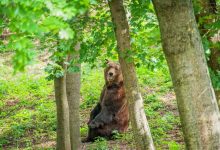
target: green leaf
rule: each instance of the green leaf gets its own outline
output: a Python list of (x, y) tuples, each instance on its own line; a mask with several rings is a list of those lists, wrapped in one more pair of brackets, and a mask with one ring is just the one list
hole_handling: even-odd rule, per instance
[(67, 29), (61, 29), (59, 32), (59, 38), (62, 39), (68, 40), (69, 39), (73, 39), (74, 35), (74, 31), (70, 28), (65, 28)]

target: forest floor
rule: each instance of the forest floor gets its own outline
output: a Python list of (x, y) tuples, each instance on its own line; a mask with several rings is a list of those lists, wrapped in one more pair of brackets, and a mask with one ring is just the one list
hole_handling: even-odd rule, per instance
[[(0, 149), (14, 150), (15, 149), (55, 149), (56, 141), (56, 112), (53, 86), (53, 82), (45, 79), (46, 75), (44, 69), (48, 61), (48, 54), (43, 54), (38, 57), (40, 61), (37, 61), (27, 68), (26, 72), (13, 75), (13, 69), (10, 57), (14, 54), (8, 51), (7, 53), (0, 53)], [(142, 94), (144, 101), (144, 106), (156, 149), (163, 150), (179, 150), (184, 149), (183, 134), (182, 136), (180, 121), (171, 81), (166, 67), (153, 71), (139, 67), (137, 71)], [(81, 103), (80, 107), (81, 121), (81, 128), (80, 130), (82, 138), (85, 138), (88, 130), (87, 123), (91, 109), (95, 106), (104, 83), (103, 70), (104, 69), (99, 66), (93, 69), (91, 69), (87, 64), (83, 64), (82, 71)], [(129, 132), (122, 134), (116, 133), (113, 138), (115, 140), (110, 140), (108, 141), (102, 138), (98, 138), (94, 143), (83, 143), (81, 150), (125, 150), (134, 149), (134, 139), (132, 136), (131, 129), (129, 126)]]

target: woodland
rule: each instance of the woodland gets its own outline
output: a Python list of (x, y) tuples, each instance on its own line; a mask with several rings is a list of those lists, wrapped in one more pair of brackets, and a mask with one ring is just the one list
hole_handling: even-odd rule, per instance
[[(30, 150), (34, 149), (45, 150), (53, 149), (62, 150), (181, 150), (220, 150), (220, 37), (220, 0), (74, 0), (0, 0), (0, 150)], [(83, 142), (86, 138), (90, 129), (88, 123), (91, 112), (99, 101), (102, 90), (105, 83), (104, 69), (107, 67), (106, 60), (117, 62), (120, 66), (129, 114), (129, 123), (128, 130), (122, 133), (113, 129), (111, 138), (98, 137), (93, 141)]]

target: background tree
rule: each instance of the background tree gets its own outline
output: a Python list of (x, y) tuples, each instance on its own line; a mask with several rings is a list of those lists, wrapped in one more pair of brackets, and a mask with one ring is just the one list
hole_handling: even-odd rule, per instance
[[(68, 71), (66, 75), (66, 84), (67, 98), (69, 106), (69, 120), (70, 132), (71, 148), (72, 150), (76, 150), (80, 148), (81, 139), (80, 134), (80, 116), (79, 112), (80, 102), (80, 90), (81, 84), (80, 80), (81, 74), (80, 69), (81, 71), (81, 65), (77, 63), (77, 68), (79, 69), (74, 72), (72, 72)], [(79, 52), (80, 48), (80, 42), (78, 42), (74, 47), (74, 48), (76, 55), (74, 56), (73, 54), (68, 57), (69, 60), (68, 61), (74, 60), (78, 60), (79, 58), (79, 54), (76, 54)], [(76, 67), (76, 64), (75, 65)]]
[[(57, 138), (61, 137), (62, 134), (68, 135), (70, 135), (70, 144), (72, 150), (80, 149), (80, 118), (79, 114), (80, 92), (80, 67), (79, 56), (80, 44), (77, 40), (79, 40), (78, 33), (83, 31), (77, 31), (74, 29), (80, 29), (73, 25), (75, 20), (81, 14), (76, 11), (75, 16), (67, 20), (64, 20), (70, 28), (63, 32), (59, 33), (59, 37), (58, 51), (53, 52), (53, 57), (55, 64), (60, 66), (60, 72), (51, 74), (54, 79), (55, 76), (55, 82), (57, 75), (61, 76), (61, 80), (64, 76), (65, 87), (65, 91), (61, 90), (66, 97), (65, 99), (60, 99), (63, 103), (67, 103), (68, 107), (69, 108), (65, 108), (58, 105), (56, 106), (61, 109), (56, 111), (62, 111), (62, 114), (58, 114), (65, 116), (60, 122), (58, 117), (58, 122), (57, 127), (61, 126), (63, 128), (68, 130), (61, 130), (64, 132), (57, 133)], [(79, 4), (74, 2), (75, 3), (67, 2), (67, 6), (75, 5), (73, 6), (77, 8), (83, 13), (87, 8), (89, 2), (85, 1)], [(70, 147), (62, 148), (62, 141), (69, 141), (63, 137), (60, 141), (57, 141), (57, 149), (69, 149)], [(54, 70), (53, 65), (51, 70)], [(69, 132), (66, 134), (65, 131)], [(61, 61), (61, 63), (58, 62)], [(61, 145), (61, 147), (58, 146)], [(68, 64), (68, 69), (67, 67)], [(66, 96), (65, 94), (66, 91)]]
[(184, 1), (165, 1), (153, 0), (154, 5), (159, 22), (161, 32), (161, 36), (163, 48), (168, 64), (172, 79), (176, 96), (177, 98), (178, 107), (181, 119), (181, 123), (183, 127), (184, 137), (187, 149), (220, 149), (220, 123), (219, 119), (220, 115), (216, 100), (211, 83), (204, 55), (204, 51), (199, 33), (197, 29), (194, 15), (192, 5), (190, 0)]
[[(68, 68), (66, 74), (66, 86), (67, 98), (69, 109), (69, 118), (70, 134), (71, 148), (72, 150), (76, 150), (80, 148), (81, 139), (80, 132), (80, 116), (79, 112), (80, 100), (80, 93), (81, 81), (80, 83), (81, 75), (81, 64), (77, 63), (76, 65), (76, 63), (79, 59), (80, 42), (77, 42), (75, 46), (71, 48), (74, 49), (71, 51), (70, 49), (70, 54), (68, 54), (68, 58), (67, 58), (69, 63)], [(73, 67), (77, 69), (71, 71), (71, 67), (72, 69)]]
[[(57, 138), (56, 147), (58, 150), (62, 150), (62, 149), (66, 150), (70, 150), (71, 148), (70, 138), (69, 121), (69, 108), (67, 100), (66, 89), (66, 76), (65, 74), (61, 76), (54, 79), (55, 94), (57, 113)], [(65, 66), (63, 61), (61, 61), (60, 64), (60, 65), (65, 71)]]
[(126, 15), (122, 0), (110, 0), (112, 1), (108, 1), (112, 17), (112, 21), (114, 26), (115, 34), (117, 41), (117, 45), (119, 57), (119, 60), (121, 67), (124, 80), (126, 97), (128, 99), (129, 109), (130, 118), (131, 122), (137, 149), (142, 149), (142, 150), (146, 149), (153, 150), (154, 148), (153, 142), (148, 124), (145, 113), (143, 107), (143, 102), (140, 91), (139, 90), (138, 83), (135, 70), (135, 66), (131, 56), (132, 50), (131, 51), (130, 39), (128, 21), (127, 23)]

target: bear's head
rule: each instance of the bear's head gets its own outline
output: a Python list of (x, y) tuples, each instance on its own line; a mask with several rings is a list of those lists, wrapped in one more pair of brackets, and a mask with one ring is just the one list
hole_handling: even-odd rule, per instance
[(104, 71), (104, 75), (106, 84), (108, 86), (115, 84), (113, 85), (119, 85), (123, 83), (123, 78), (121, 69), (119, 64), (115, 62), (111, 61), (108, 61), (107, 59), (107, 66)]

